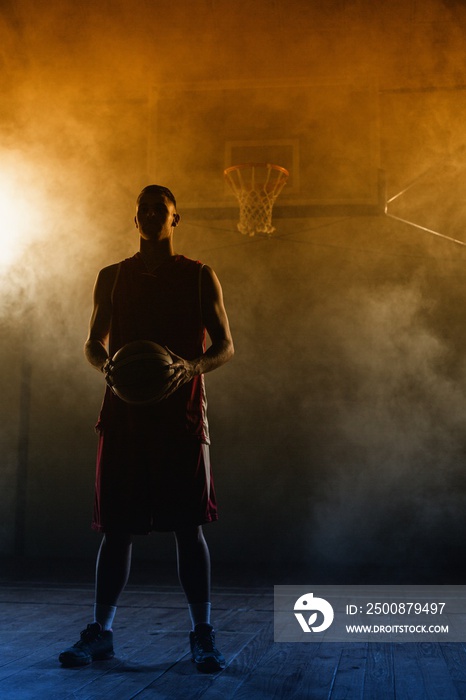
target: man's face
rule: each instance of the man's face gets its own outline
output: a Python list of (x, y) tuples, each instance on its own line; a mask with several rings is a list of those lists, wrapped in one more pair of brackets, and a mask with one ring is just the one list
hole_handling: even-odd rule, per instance
[(161, 193), (148, 192), (142, 195), (137, 207), (135, 222), (141, 236), (148, 240), (154, 240), (165, 238), (171, 235), (173, 227), (177, 225), (179, 218), (174, 205), (171, 200)]

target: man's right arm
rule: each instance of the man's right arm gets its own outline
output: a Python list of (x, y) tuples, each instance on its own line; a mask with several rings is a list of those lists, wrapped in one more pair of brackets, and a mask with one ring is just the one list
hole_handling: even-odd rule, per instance
[(112, 312), (112, 294), (119, 267), (117, 263), (101, 270), (98, 275), (94, 288), (93, 301), (93, 309), (89, 326), (89, 333), (84, 348), (85, 355), (90, 364), (100, 371), (104, 370), (104, 366), (108, 359), (108, 347), (107, 345), (111, 322)]

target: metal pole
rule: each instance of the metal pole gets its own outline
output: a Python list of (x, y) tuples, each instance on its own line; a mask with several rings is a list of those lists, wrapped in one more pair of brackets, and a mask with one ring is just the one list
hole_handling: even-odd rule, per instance
[(16, 557), (23, 557), (25, 553), (26, 527), (27, 499), (29, 448), (30, 411), (31, 401), (31, 387), (32, 365), (28, 341), (25, 339), (22, 350), (23, 354), (21, 362), (19, 409), (18, 454), (16, 489), (16, 505), (14, 551)]

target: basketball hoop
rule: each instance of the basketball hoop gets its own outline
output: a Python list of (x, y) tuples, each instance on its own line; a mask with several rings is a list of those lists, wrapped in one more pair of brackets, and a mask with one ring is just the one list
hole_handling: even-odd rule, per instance
[(281, 166), (265, 163), (246, 163), (230, 167), (224, 170), (224, 175), (231, 189), (238, 200), (240, 208), (240, 218), (237, 228), (242, 234), (252, 236), (257, 233), (271, 234), (276, 230), (272, 225), (272, 214), (273, 204), (286, 183), (290, 173)]

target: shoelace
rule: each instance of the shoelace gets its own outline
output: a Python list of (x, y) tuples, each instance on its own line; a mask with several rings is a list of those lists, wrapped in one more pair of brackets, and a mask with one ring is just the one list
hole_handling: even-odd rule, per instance
[(94, 628), (93, 629), (91, 625), (87, 625), (89, 626), (82, 632), (81, 633), (80, 638), (81, 636), (81, 641), (84, 642), (88, 643), (93, 641), (99, 637), (100, 635), (100, 630)]
[(209, 632), (204, 632), (202, 633), (196, 633), (195, 637), (196, 641), (201, 648), (205, 651), (212, 652), (214, 651), (214, 641), (213, 634)]

